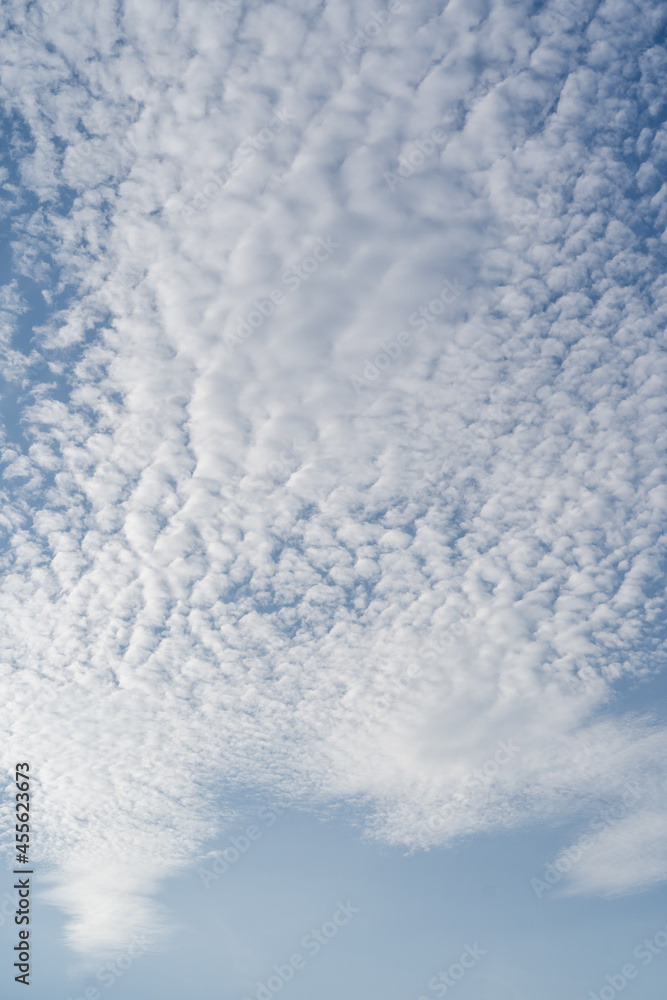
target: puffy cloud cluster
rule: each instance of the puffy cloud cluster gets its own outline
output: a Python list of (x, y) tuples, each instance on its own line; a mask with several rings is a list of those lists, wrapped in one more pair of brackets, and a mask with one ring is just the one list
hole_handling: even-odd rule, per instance
[[(613, 701), (616, 684), (654, 675), (663, 643), (665, 508), (665, 200), (664, 51), (656, 42), (664, 14), (658, 3), (546, 4), (403, 4), (365, 45), (355, 43), (373, 5), (292, 0), (269, 4), (142, 3), (71, 2), (58, 6), (4, 6), (0, 92), (10, 133), (4, 218), (12, 230), (14, 268), (2, 292), (2, 341), (9, 391), (5, 405), (0, 664), (4, 764), (31, 759), (38, 784), (37, 850), (53, 866), (51, 898), (69, 910), (71, 945), (88, 954), (123, 944), (133, 921), (146, 929), (152, 892), (162, 876), (185, 867), (228, 813), (213, 794), (220, 784), (296, 789), (304, 806), (342, 798), (366, 803), (369, 835), (416, 847), (446, 843), (456, 836), (573, 816), (632, 779), (650, 790), (639, 810), (607, 832), (571, 876), (574, 889), (629, 892), (665, 878), (664, 731), (657, 722), (623, 715)], [(405, 329), (415, 338), (360, 392), (351, 380)], [(385, 178), (437, 129), (437, 147), (393, 190)], [(469, 780), (509, 738), (522, 750), (484, 781)], [(47, 305), (27, 348), (20, 338), (29, 289)], [(301, 265), (329, 238), (340, 245), (311, 272)], [(277, 308), (238, 342), (259, 301)], [(461, 291), (442, 311), (431, 309), (446, 281)]]

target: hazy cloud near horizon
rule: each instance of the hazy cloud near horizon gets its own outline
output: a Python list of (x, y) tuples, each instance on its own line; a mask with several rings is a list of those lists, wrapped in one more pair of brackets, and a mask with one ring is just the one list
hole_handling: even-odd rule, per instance
[[(71, 3), (58, 7), (4, 5), (0, 94), (12, 142), (4, 157), (2, 214), (12, 244), (14, 276), (1, 291), (4, 397), (0, 678), (4, 766), (28, 758), (35, 770), (39, 857), (52, 868), (51, 898), (69, 912), (69, 943), (84, 955), (99, 955), (126, 941), (129, 927), (161, 922), (150, 900), (162, 877), (191, 865), (206, 839), (233, 819), (234, 788), (295, 789), (303, 807), (361, 802), (371, 836), (410, 848), (433, 847), (474, 833), (589, 816), (633, 779), (643, 793), (635, 809), (603, 834), (570, 876), (568, 892), (631, 893), (666, 879), (665, 729), (658, 721), (623, 712), (616, 691), (654, 676), (664, 651), (665, 485), (665, 95), (664, 9), (658, 3), (505, 4), (407, 2), (378, 20), (372, 4), (299, 0), (251, 4)], [(481, 780), (467, 778), (494, 758), (500, 740), (520, 749)], [(24, 329), (39, 290), (46, 305), (30, 338)], [(427, 825), (441, 804), (453, 801), (444, 821)]]

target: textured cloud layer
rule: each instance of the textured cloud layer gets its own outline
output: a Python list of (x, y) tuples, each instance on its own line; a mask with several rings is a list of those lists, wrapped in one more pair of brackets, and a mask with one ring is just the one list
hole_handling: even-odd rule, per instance
[[(646, 790), (640, 809), (605, 834), (572, 876), (573, 890), (632, 891), (665, 878), (664, 732), (655, 722), (621, 715), (613, 693), (618, 682), (652, 677), (663, 648), (665, 537), (665, 54), (658, 42), (665, 14), (658, 3), (546, 4), (393, 4), (381, 18), (370, 4), (292, 2), (241, 4), (85, 4), (4, 7), (0, 91), (11, 142), (2, 207), (15, 257), (1, 300), (6, 392), (0, 656), (4, 764), (28, 757), (37, 776), (38, 852), (53, 868), (51, 898), (69, 910), (71, 945), (95, 954), (125, 942), (129, 925), (157, 921), (148, 901), (160, 878), (191, 863), (204, 839), (228, 818), (215, 804), (221, 785), (295, 788), (304, 805), (354, 800), (367, 808), (369, 834), (413, 847), (447, 843), (453, 837), (584, 813), (632, 777)], [(49, 309), (27, 339), (24, 326), (37, 290)], [(497, 761), (499, 740), (521, 749)]]

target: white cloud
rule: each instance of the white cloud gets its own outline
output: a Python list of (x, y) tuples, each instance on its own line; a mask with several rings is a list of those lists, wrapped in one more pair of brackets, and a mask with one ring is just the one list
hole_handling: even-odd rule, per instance
[[(51, 898), (69, 911), (71, 944), (86, 954), (111, 950), (154, 921), (148, 898), (162, 876), (187, 866), (224, 816), (203, 792), (218, 782), (292, 786), (305, 771), (320, 775), (317, 794), (304, 782), (304, 803), (363, 797), (372, 835), (413, 846), (495, 828), (558, 821), (660, 764), (663, 732), (608, 711), (614, 683), (656, 670), (664, 599), (656, 585), (664, 564), (664, 385), (661, 205), (655, 183), (667, 146), (659, 120), (661, 65), (651, 39), (658, 8), (602, 4), (575, 38), (567, 19), (496, 5), (486, 17), (468, 5), (410, 4), (348, 66), (339, 50), (373, 9), (299, 2), (243, 6), (219, 18), (209, 3), (128, 5), (119, 23), (112, 5), (73, 2), (45, 21), (35, 7), (23, 16), (40, 37), (6, 30), (1, 84), (4, 104), (26, 124), (18, 139), (22, 187), (41, 203), (23, 216), (16, 258), (23, 273), (45, 285), (43, 246), (58, 289), (75, 291), (35, 335), (41, 351), (63, 366), (60, 396), (23, 387), (20, 430), (6, 452), (8, 542), (0, 594), (4, 764), (28, 756), (36, 776), (37, 848), (55, 867)], [(577, 869), (580, 889), (625, 892), (665, 877), (662, 784), (644, 808)], [(341, 246), (232, 354), (224, 338), (329, 233)], [(182, 205), (282, 108), (295, 117), (188, 220)], [(383, 174), (409, 144), (441, 123), (449, 137), (418, 174), (390, 192)], [(355, 393), (349, 379), (404, 329), (415, 339), (367, 392)], [(487, 785), (461, 784), (509, 738), (522, 749)], [(446, 278), (464, 290), (425, 330), (409, 318), (436, 298)], [(417, 663), (424, 667), (378, 717), (375, 701)], [(453, 795), (461, 807), (424, 840), (423, 825)], [(111, 802), (114, 818), (103, 828), (83, 821)], [(645, 850), (643, 864), (617, 864), (632, 846)], [(126, 864), (140, 856), (154, 859), (151, 869)], [(643, 161), (632, 167), (629, 140)]]

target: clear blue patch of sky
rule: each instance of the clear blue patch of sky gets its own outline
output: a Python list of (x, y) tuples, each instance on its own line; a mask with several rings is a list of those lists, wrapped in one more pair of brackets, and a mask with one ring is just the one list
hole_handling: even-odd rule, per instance
[[(197, 867), (165, 884), (159, 899), (177, 928), (157, 950), (137, 958), (121, 977), (100, 969), (101, 977), (67, 979), (71, 957), (59, 941), (63, 918), (51, 908), (36, 906), (34, 923), (35, 971), (31, 1000), (75, 1000), (95, 985), (103, 999), (141, 1000), (157, 995), (166, 1000), (241, 1000), (256, 997), (258, 989), (299, 954), (304, 963), (284, 985), (270, 994), (285, 1000), (414, 1000), (437, 997), (428, 982), (455, 964), (468, 944), (486, 952), (446, 995), (466, 1000), (589, 1000), (629, 961), (638, 971), (628, 995), (648, 1000), (664, 1000), (667, 949), (645, 966), (632, 952), (667, 925), (667, 889), (612, 900), (558, 897), (555, 890), (538, 899), (529, 883), (562, 848), (573, 842), (577, 831), (556, 830), (481, 836), (454, 847), (409, 855), (403, 850), (365, 842), (344, 816), (324, 822), (315, 815), (289, 809), (272, 820), (258, 802), (236, 826), (209, 847), (228, 851), (229, 868), (205, 886)], [(348, 900), (358, 911), (315, 954), (312, 931), (320, 931)], [(240, 846), (251, 823), (261, 834), (234, 860), (233, 837)], [(0, 927), (0, 961), (8, 963), (13, 934)], [(7, 991), (6, 997), (23, 996), (18, 986)]]

